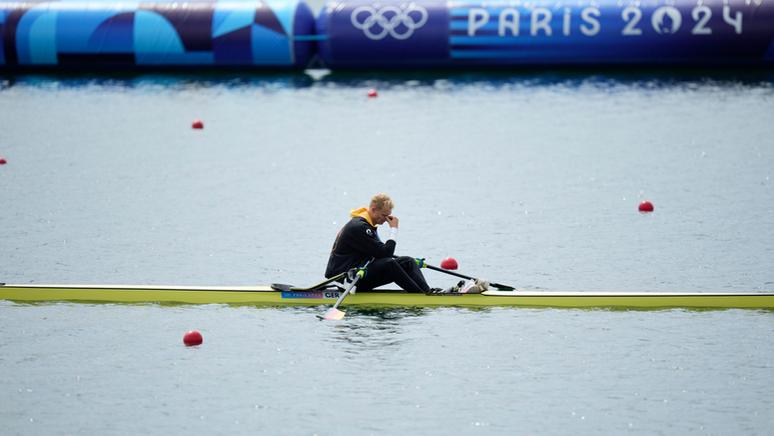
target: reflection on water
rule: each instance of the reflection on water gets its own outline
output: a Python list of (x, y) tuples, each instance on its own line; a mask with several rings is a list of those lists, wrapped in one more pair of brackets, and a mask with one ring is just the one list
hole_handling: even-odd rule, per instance
[(567, 69), (503, 69), (474, 71), (468, 70), (419, 70), (413, 71), (389, 70), (375, 71), (311, 69), (302, 71), (203, 71), (192, 73), (172, 70), (166, 73), (140, 72), (93, 72), (0, 74), (0, 91), (16, 86), (71, 88), (86, 87), (127, 88), (162, 87), (168, 90), (215, 87), (232, 88), (258, 87), (279, 88), (302, 88), (331, 85), (357, 88), (375, 86), (385, 90), (394, 87), (432, 87), (440, 89), (461, 86), (487, 86), (497, 88), (513, 86), (532, 87), (559, 85), (569, 87), (592, 86), (601, 88), (624, 86), (636, 89), (655, 89), (661, 87), (733, 86), (774, 87), (774, 72), (770, 69), (717, 69), (711, 70), (691, 68), (683, 69), (626, 69), (606, 68), (586, 69), (571, 68)]
[(693, 86), (705, 84), (722, 86), (737, 85), (758, 87), (762, 86), (771, 87), (774, 82), (774, 72), (770, 69), (726, 70), (676, 69), (613, 69), (609, 68), (583, 69), (547, 69), (492, 70), (482, 71), (458, 70), (389, 71), (364, 72), (360, 71), (332, 71), (324, 70), (326, 74), (310, 73), (314, 78), (320, 78), (322, 82), (348, 86), (362, 87), (377, 84), (384, 86), (444, 86), (485, 85), (497, 88), (516, 85), (537, 87), (560, 84), (570, 87), (592, 85), (601, 87), (624, 86), (645, 89), (651, 89), (664, 86)]
[(128, 89), (148, 87), (158, 87), (170, 91), (181, 90), (191, 88), (201, 88), (218, 87), (229, 88), (252, 87), (287, 88), (304, 88), (314, 84), (316, 75), (303, 72), (228, 72), (207, 71), (195, 73), (140, 73), (134, 72), (96, 73), (68, 73), (48, 74), (40, 73), (36, 74), (0, 75), (0, 91), (16, 86), (23, 86), (43, 88), (77, 88), (81, 87), (124, 88)]
[(385, 308), (353, 307), (347, 310), (347, 316), (360, 317), (369, 317), (378, 320), (399, 320), (403, 318), (408, 318), (425, 316), (428, 309), (419, 307), (407, 307), (397, 308), (398, 307)]
[(411, 319), (424, 316), (427, 310), (423, 308), (394, 308), (388, 309), (366, 308), (354, 308), (344, 308), (347, 314), (343, 321), (320, 321), (332, 324), (329, 328), (331, 333), (327, 340), (332, 346), (339, 347), (345, 352), (345, 358), (357, 359), (364, 353), (369, 354), (374, 351), (387, 352), (400, 348), (410, 338), (405, 335), (406, 326), (417, 323)]

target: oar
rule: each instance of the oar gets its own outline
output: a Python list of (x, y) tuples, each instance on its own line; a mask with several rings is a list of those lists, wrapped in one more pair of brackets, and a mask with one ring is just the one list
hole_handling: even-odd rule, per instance
[(282, 291), (310, 291), (317, 290), (329, 284), (339, 280), (345, 277), (346, 272), (337, 275), (317, 284), (304, 288), (295, 287), (291, 285), (274, 283), (270, 285), (272, 289)]
[(340, 320), (344, 318), (346, 312), (337, 309), (338, 307), (355, 286), (358, 281), (366, 274), (366, 268), (371, 263), (370, 259), (363, 267), (357, 269), (355, 276), (339, 297), (333, 307), (328, 310), (322, 315), (317, 315), (318, 318), (322, 320)]
[[(469, 276), (450, 271), (442, 268), (427, 264), (423, 262), (424, 263), (424, 267), (451, 275), (461, 278), (467, 279), (478, 280), (476, 278)], [(502, 290), (511, 291), (516, 289), (512, 286), (500, 284), (499, 283), (489, 282), (490, 285)]]

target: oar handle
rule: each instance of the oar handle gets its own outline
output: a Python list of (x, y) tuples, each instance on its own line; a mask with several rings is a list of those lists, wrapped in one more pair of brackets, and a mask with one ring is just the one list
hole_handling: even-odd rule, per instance
[(360, 279), (365, 276), (368, 265), (373, 261), (373, 257), (372, 259), (365, 263), (362, 267), (358, 268), (356, 273), (352, 280), (342, 294), (341, 294), (332, 308), (333, 311), (338, 308), (347, 295), (349, 295)]
[[(451, 275), (461, 278), (468, 279), (476, 279), (473, 277), (454, 272), (435, 266), (426, 263), (424, 258), (415, 258), (420, 268), (426, 268), (430, 269)], [(397, 255), (393, 255), (392, 258), (397, 258)]]

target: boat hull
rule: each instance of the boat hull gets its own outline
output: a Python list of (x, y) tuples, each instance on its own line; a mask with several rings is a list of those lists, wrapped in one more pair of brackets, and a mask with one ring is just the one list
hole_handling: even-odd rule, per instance
[[(492, 306), (642, 309), (677, 308), (727, 308), (774, 309), (774, 293), (672, 293), (588, 292), (529, 292), (521, 290), (509, 291), (488, 291), (483, 294), (448, 294), (430, 295), (381, 290), (368, 292), (359, 292), (346, 298), (344, 305), (411, 307), (456, 306), (465, 307)], [(268, 286), (230, 286), (226, 287), (113, 285), (13, 285), (0, 285), (0, 299), (22, 302), (68, 301), (83, 302), (131, 303), (204, 304), (240, 304), (274, 306), (313, 306), (333, 304), (340, 294), (337, 290), (314, 291), (277, 291)]]

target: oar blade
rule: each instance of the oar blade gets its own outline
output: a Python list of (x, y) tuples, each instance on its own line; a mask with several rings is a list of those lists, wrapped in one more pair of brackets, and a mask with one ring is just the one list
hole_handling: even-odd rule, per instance
[(343, 319), (346, 313), (346, 312), (340, 310), (336, 308), (331, 308), (322, 315), (317, 317), (323, 320), (339, 320)]
[(517, 290), (513, 286), (505, 285), (498, 283), (489, 283), (490, 286), (493, 286), (498, 289), (502, 291), (513, 291)]
[(516, 288), (512, 286), (500, 284), (498, 283), (490, 283), (490, 285), (497, 288), (502, 291), (512, 291), (516, 290)]

